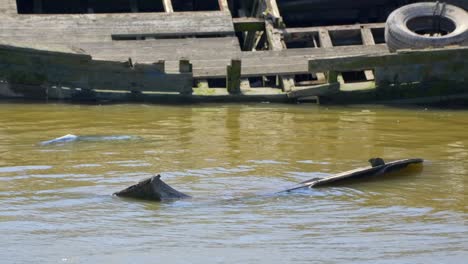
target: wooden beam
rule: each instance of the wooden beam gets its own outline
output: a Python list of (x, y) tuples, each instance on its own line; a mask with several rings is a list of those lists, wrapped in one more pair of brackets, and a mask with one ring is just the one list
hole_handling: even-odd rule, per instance
[[(373, 37), (372, 32), (370, 28), (366, 28), (362, 27), (361, 30), (361, 36), (363, 44), (368, 46), (371, 45), (375, 45), (375, 42)], [(366, 80), (371, 81), (371, 80), (375, 80), (375, 78), (374, 74), (372, 70), (365, 70), (364, 73), (366, 77)]]
[(330, 31), (354, 30), (359, 30), (363, 28), (371, 29), (380, 28), (385, 28), (385, 23), (371, 23), (369, 24), (354, 24), (350, 25), (328, 26), (307, 27), (295, 28), (289, 28), (285, 29), (285, 33), (286, 35), (304, 33), (317, 32), (322, 29)]
[(377, 67), (398, 66), (402, 66), (411, 64), (418, 65), (433, 64), (436, 62), (445, 62), (459, 58), (468, 58), (468, 47), (444, 47), (446, 48), (435, 49), (413, 50), (402, 50), (395, 53), (369, 54), (363, 54), (340, 57), (342, 56), (335, 56), (327, 58), (309, 60), (309, 72), (328, 71), (355, 71), (364, 70)]
[(372, 34), (372, 32), (370, 28), (363, 28), (365, 27), (361, 28), (361, 34), (362, 40), (364, 45), (374, 45), (376, 44)]
[(322, 96), (331, 94), (339, 92), (339, 83), (335, 82), (336, 83), (326, 84), (317, 85), (310, 87), (298, 89), (295, 89), (289, 92), (288, 95), (289, 98), (297, 99), (297, 98), (313, 96)]
[(221, 11), (228, 12), (230, 12), (229, 5), (227, 1), (228, 0), (218, 0), (219, 6)]
[(323, 48), (332, 48), (333, 46), (331, 38), (328, 30), (324, 28), (321, 28), (319, 31), (320, 46)]
[(268, 11), (269, 11), (272, 16), (278, 19), (279, 18), (281, 18), (280, 12), (277, 4), (276, 0), (263, 0), (266, 2), (267, 10)]
[[(182, 75), (184, 73), (188, 73), (193, 75), (193, 68), (192, 64), (189, 60), (185, 59), (181, 59), (179, 62), (179, 71)], [(185, 89), (181, 90), (180, 93), (186, 95), (192, 94), (193, 92), (193, 87), (185, 87)]]
[(172, 0), (162, 0), (165, 12), (168, 13), (173, 13), (174, 11), (172, 4)]
[(226, 81), (227, 85), (227, 89), (230, 94), (238, 94), (242, 91), (240, 91), (241, 78), (241, 67), (242, 63), (240, 59), (235, 59), (231, 60), (231, 65), (227, 65), (227, 77)]
[[(319, 30), (319, 34), (320, 46), (323, 48), (332, 48), (333, 44), (328, 30), (324, 28), (320, 28)], [(328, 83), (336, 83), (338, 82), (337, 77), (338, 77), (336, 72), (316, 72), (317, 78), (321, 80), (325, 79)]]
[[(264, 7), (266, 7), (267, 16), (265, 23), (265, 32), (269, 46), (269, 50), (283, 50), (287, 48), (282, 38), (282, 32), (274, 27), (279, 25), (276, 24), (282, 20), (276, 1), (277, 0), (261, 0), (264, 1)], [(292, 90), (295, 86), (294, 76), (279, 76), (280, 85), (285, 92)]]

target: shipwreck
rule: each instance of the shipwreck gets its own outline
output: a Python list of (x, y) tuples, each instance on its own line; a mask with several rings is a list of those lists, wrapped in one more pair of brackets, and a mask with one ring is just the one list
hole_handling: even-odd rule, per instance
[(453, 100), (468, 100), (468, 0), (429, 1), (397, 0), (138, 0), (0, 0), (0, 99), (19, 99), (109, 102), (273, 101), (278, 102), (310, 101), (324, 103), (372, 103), (377, 102), (400, 103), (420, 103)]

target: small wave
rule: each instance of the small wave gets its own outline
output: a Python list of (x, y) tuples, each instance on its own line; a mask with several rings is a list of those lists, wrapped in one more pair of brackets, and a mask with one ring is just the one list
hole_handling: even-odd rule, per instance
[(141, 139), (141, 138), (137, 136), (127, 135), (116, 135), (94, 136), (79, 136), (71, 134), (67, 134), (67, 135), (50, 140), (45, 141), (38, 143), (43, 146), (50, 145), (55, 145), (76, 142), (90, 142), (111, 141), (122, 141), (137, 140)]
[(5, 167), (0, 167), (0, 173), (4, 173), (19, 172), (31, 170), (47, 170), (52, 168), (52, 166), (43, 165), (40, 165), (36, 166), (23, 166)]

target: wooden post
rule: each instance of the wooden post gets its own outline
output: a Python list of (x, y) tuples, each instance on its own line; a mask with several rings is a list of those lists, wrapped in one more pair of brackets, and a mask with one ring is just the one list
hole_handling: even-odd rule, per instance
[(227, 85), (227, 89), (230, 94), (238, 94), (240, 93), (240, 89), (241, 79), (240, 80), (241, 74), (241, 60), (239, 59), (232, 59), (231, 61), (231, 65), (227, 65), (227, 79), (226, 81)]
[[(361, 27), (361, 37), (364, 45), (375, 45), (375, 41), (373, 37), (371, 29), (363, 27)], [(369, 81), (371, 80), (375, 80), (375, 78), (374, 74), (372, 70), (365, 70), (364, 72), (367, 80)]]
[(221, 11), (228, 12), (230, 12), (229, 6), (227, 0), (218, 0), (219, 6)]
[[(184, 73), (188, 74), (192, 74), (192, 78), (193, 76), (193, 67), (189, 60), (187, 59), (181, 59), (179, 62), (179, 70), (181, 74), (185, 74)], [(182, 90), (181, 89), (180, 94), (189, 95), (193, 93), (193, 87), (184, 87), (187, 88)]]
[(39, 14), (41, 14), (43, 11), (42, 0), (34, 0), (34, 13)]
[[(332, 48), (333, 46), (333, 44), (328, 30), (323, 28), (319, 30), (319, 35), (320, 43), (322, 48)], [(323, 73), (317, 73), (317, 77), (324, 75), (326, 75), (326, 80), (327, 78), (328, 83), (334, 83), (338, 82), (338, 73), (333, 71), (329, 71), (329, 72), (325, 74)]]
[(165, 12), (168, 13), (172, 13), (174, 12), (172, 4), (172, 0), (163, 0), (163, 4)]
[[(270, 50), (275, 50), (277, 51), (286, 49), (285, 45), (282, 39), (280, 31), (274, 28), (273, 21), (269, 20), (271, 19), (266, 19), (265, 32), (266, 30), (267, 39), (269, 44)], [(291, 91), (295, 86), (294, 76), (280, 76), (280, 85), (285, 92)]]
[[(283, 50), (287, 48), (282, 38), (282, 34), (279, 30), (275, 28), (282, 20), (276, 0), (261, 0), (262, 6), (265, 10), (266, 15), (265, 20), (265, 31), (267, 39), (269, 44), (270, 50)], [(291, 91), (295, 86), (294, 76), (279, 76), (280, 85), (285, 92)]]
[(332, 41), (328, 30), (323, 28), (319, 30), (319, 35), (320, 43), (322, 48), (329, 48), (333, 47)]
[(276, 18), (281, 18), (281, 17), (278, 6), (276, 0), (264, 0), (266, 3), (267, 8), (271, 13), (272, 16)]

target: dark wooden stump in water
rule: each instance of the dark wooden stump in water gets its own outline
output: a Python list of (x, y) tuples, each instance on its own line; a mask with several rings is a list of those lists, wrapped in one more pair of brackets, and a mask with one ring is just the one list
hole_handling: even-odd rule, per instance
[(158, 201), (170, 200), (179, 199), (190, 198), (190, 196), (180, 192), (174, 189), (162, 181), (160, 175), (158, 175), (144, 180), (121, 191), (114, 193), (114, 195), (121, 197), (125, 197), (138, 199)]

